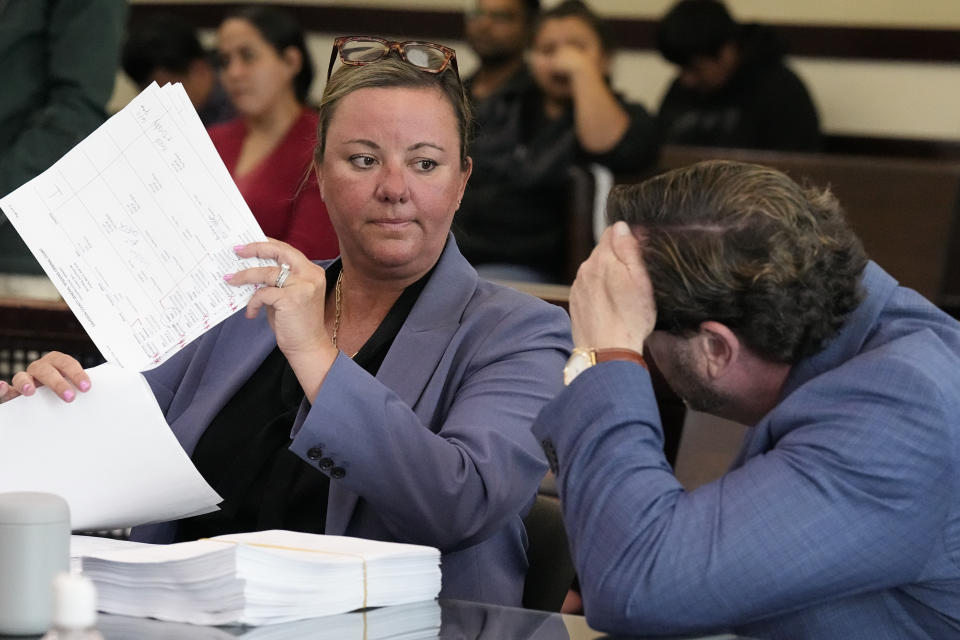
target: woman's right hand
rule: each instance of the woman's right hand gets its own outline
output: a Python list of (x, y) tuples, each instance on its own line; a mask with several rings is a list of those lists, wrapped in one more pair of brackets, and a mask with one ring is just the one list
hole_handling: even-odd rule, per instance
[(49, 386), (63, 401), (70, 402), (76, 397), (76, 390), (87, 392), (92, 384), (81, 364), (71, 356), (53, 350), (29, 365), (26, 370), (15, 374), (10, 385), (0, 381), (0, 402), (5, 402), (21, 395), (29, 396), (34, 394), (39, 386)]

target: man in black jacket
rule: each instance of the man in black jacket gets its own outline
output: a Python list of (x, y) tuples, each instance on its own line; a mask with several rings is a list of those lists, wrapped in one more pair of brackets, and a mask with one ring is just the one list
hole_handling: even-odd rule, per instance
[(615, 172), (637, 174), (654, 164), (659, 148), (654, 120), (640, 104), (627, 102), (609, 84), (609, 70), (613, 48), (612, 35), (604, 21), (580, 0), (566, 0), (542, 12), (533, 26), (529, 73), (525, 69), (488, 98), (477, 102), (476, 82), (466, 82), (474, 98), (476, 133), (470, 152), (475, 167), (453, 226), (459, 248), (485, 278), (561, 282), (567, 280), (567, 220), (570, 167), (597, 163)]
[(822, 143), (816, 109), (803, 83), (783, 62), (784, 47), (772, 28), (754, 24), (740, 25), (733, 20), (722, 3), (715, 0), (680, 0), (662, 19), (657, 30), (657, 47), (665, 58), (679, 66), (680, 71), (661, 103), (658, 119), (666, 143), (802, 151), (818, 151)]

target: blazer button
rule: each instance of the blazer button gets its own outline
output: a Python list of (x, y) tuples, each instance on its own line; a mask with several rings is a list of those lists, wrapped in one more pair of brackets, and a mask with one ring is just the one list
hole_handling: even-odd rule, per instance
[(328, 457), (325, 457), (319, 460), (318, 467), (323, 470), (328, 470), (330, 469), (335, 465), (332, 459)]
[(341, 467), (334, 467), (330, 472), (330, 477), (334, 479), (342, 479), (345, 475), (345, 470)]
[(321, 458), (323, 454), (322, 448), (317, 446), (308, 449), (307, 454), (308, 459), (315, 461)]

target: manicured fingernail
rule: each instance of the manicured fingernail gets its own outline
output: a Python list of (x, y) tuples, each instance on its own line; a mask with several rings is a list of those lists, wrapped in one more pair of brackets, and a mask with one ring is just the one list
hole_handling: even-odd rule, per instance
[(80, 382), (78, 386), (80, 390), (84, 392), (88, 391), (90, 387), (90, 383), (89, 382), (84, 380)]
[(72, 401), (74, 399), (75, 395), (74, 391), (68, 389), (68, 390), (64, 391), (62, 395), (63, 399), (67, 401), (68, 402)]
[(619, 221), (614, 224), (614, 233), (619, 236), (630, 235), (630, 230), (629, 225), (623, 221)]
[(240, 244), (239, 245), (235, 245), (233, 248), (234, 252), (238, 252), (243, 249), (246, 245)]
[(22, 394), (27, 394), (31, 393), (34, 389), (34, 385), (28, 383), (28, 384), (24, 385), (22, 389)]
[(234, 276), (234, 274), (227, 274), (223, 276), (223, 279), (226, 281), (230, 281)]

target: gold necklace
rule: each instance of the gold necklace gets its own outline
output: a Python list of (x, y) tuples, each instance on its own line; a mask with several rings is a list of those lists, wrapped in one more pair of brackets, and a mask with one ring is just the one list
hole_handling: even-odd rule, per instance
[(335, 286), (335, 319), (332, 336), (332, 340), (334, 347), (337, 347), (337, 337), (341, 321), (342, 309), (342, 287), (343, 271), (341, 266)]

